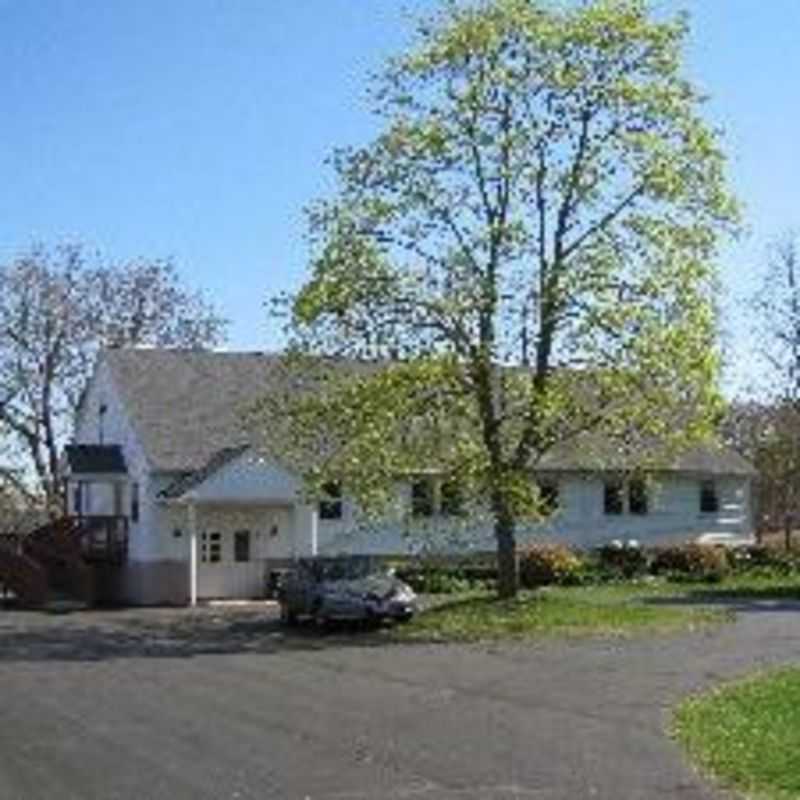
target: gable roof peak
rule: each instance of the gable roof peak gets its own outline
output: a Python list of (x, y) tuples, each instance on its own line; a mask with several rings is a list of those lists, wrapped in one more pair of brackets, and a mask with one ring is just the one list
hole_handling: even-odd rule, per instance
[(106, 362), (123, 403), (139, 436), (148, 461), (156, 472), (193, 472), (204, 467), (216, 452), (248, 443), (251, 438), (245, 424), (246, 413), (268, 390), (269, 378), (279, 355), (254, 351), (242, 351), (136, 347), (103, 350), (101, 356)]

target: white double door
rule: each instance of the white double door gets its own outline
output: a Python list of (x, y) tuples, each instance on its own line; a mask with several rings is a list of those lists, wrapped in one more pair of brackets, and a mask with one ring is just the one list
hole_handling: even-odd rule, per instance
[(267, 564), (270, 557), (278, 557), (282, 540), (289, 534), (289, 512), (282, 509), (265, 509), (258, 513), (252, 512), (246, 516), (238, 514), (239, 519), (200, 521), (198, 541), (198, 598), (203, 599), (242, 599), (259, 598), (265, 596)]

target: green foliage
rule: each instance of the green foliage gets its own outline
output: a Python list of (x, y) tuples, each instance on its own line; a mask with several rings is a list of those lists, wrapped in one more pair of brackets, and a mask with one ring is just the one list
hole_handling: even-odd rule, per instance
[(728, 555), (732, 570), (739, 574), (748, 575), (775, 576), (775, 577), (800, 575), (800, 552), (783, 550), (778, 548), (760, 545), (732, 550)]
[(739, 683), (729, 685), (685, 701), (676, 712), (674, 727), (676, 735), (700, 765), (726, 784), (752, 797), (768, 800), (786, 800), (800, 796), (800, 772), (797, 768), (797, 754), (800, 749), (800, 670), (794, 668), (755, 677)]
[(495, 584), (497, 577), (497, 570), (495, 565), (480, 558), (464, 558), (458, 559), (443, 557), (423, 557), (404, 562), (396, 566), (396, 573), (399, 578), (407, 583), (419, 594), (458, 594), (487, 590)]
[(674, 580), (696, 580), (710, 582), (718, 582), (728, 575), (731, 569), (728, 552), (722, 547), (692, 543), (663, 547), (655, 553), (651, 566), (652, 572), (657, 575), (665, 575)]
[(623, 578), (628, 579), (645, 574), (648, 566), (648, 559), (646, 553), (639, 545), (632, 542), (615, 541), (596, 549), (594, 553), (601, 572), (612, 578)]
[(573, 585), (580, 583), (583, 575), (583, 560), (567, 546), (558, 544), (532, 544), (519, 549), (519, 579), (522, 587), (531, 589), (541, 586), (554, 585)]
[(409, 571), (402, 571), (398, 573), (399, 577), (410, 585), (414, 591), (423, 594), (458, 594), (484, 588), (479, 582), (474, 582), (468, 579), (458, 569), (432, 568)]
[(427, 469), (458, 479), (496, 526), (502, 592), (513, 593), (514, 528), (519, 520), (544, 516), (530, 473), (547, 453), (565, 442), (581, 441), (580, 452), (601, 461), (606, 447), (593, 454), (592, 442), (606, 441), (626, 469), (655, 466), (684, 444), (707, 435), (719, 409), (715, 308), (717, 240), (737, 226), (737, 207), (726, 186), (721, 143), (700, 115), (702, 98), (682, 70), (685, 19), (659, 19), (642, 0), (599, 0), (565, 8), (536, 0), (495, 0), (473, 5), (444, 2), (440, 14), (421, 24), (413, 48), (389, 62), (372, 95), (383, 127), (373, 143), (335, 153), (336, 193), (310, 209), (311, 277), (298, 294), (275, 301), (286, 320), (293, 353), (291, 390), (264, 409), (265, 444), (294, 465), (316, 465), (307, 477), (312, 490), (329, 479), (340, 480), (364, 509), (390, 508), (399, 476)]

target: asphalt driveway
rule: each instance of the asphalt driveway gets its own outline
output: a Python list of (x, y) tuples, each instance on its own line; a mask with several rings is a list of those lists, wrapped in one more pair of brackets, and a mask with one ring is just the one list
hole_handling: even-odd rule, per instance
[(720, 797), (684, 764), (680, 751), (663, 734), (668, 709), (685, 693), (764, 665), (800, 659), (800, 605), (763, 602), (743, 606), (737, 623), (713, 631), (666, 639), (554, 641), (532, 645), (432, 646), (371, 645), (371, 640), (343, 634), (285, 636), (266, 611), (135, 611), (75, 614), (63, 617), (0, 611), (0, 800), (207, 800), (271, 798), (290, 800), (478, 800), (606, 798), (613, 800)]

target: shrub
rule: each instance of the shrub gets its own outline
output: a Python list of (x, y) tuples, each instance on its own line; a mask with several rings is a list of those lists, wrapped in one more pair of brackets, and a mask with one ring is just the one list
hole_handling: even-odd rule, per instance
[(631, 578), (643, 574), (647, 571), (648, 561), (646, 554), (635, 540), (624, 542), (620, 540), (615, 540), (594, 550), (602, 572), (609, 573), (614, 577)]
[(583, 571), (583, 562), (581, 558), (566, 546), (558, 544), (532, 544), (520, 549), (519, 554), (519, 570), (520, 584), (525, 588), (535, 588), (541, 586), (554, 584), (563, 585), (574, 585), (581, 582)]
[(787, 551), (780, 549), (763, 545), (756, 545), (751, 547), (739, 548), (729, 551), (729, 559), (732, 569), (737, 572), (757, 573), (765, 575), (787, 576), (800, 573), (800, 552)]
[(451, 567), (437, 566), (435, 567), (401, 568), (397, 570), (397, 576), (408, 584), (416, 592), (422, 594), (455, 594), (485, 588), (488, 582), (483, 579), (474, 579), (464, 574), (460, 569)]
[(656, 552), (651, 567), (653, 573), (659, 575), (666, 575), (674, 579), (691, 580), (699, 580), (713, 582), (721, 580), (730, 570), (730, 565), (725, 548), (712, 545), (707, 545), (695, 543), (686, 543), (662, 548)]

